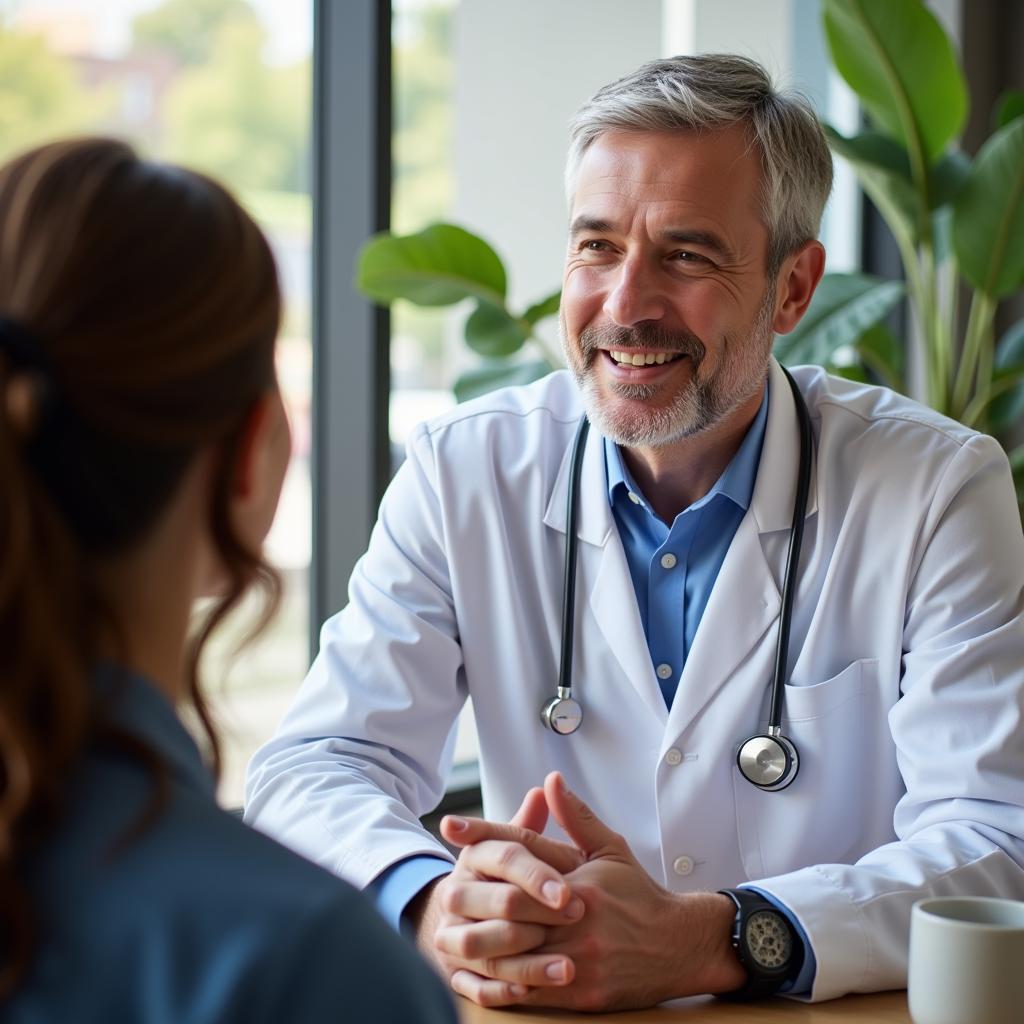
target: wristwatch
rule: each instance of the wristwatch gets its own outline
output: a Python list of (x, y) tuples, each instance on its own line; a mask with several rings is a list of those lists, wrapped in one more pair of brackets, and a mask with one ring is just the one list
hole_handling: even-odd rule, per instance
[(737, 990), (720, 994), (721, 999), (743, 1001), (774, 995), (787, 981), (793, 981), (798, 975), (804, 959), (803, 944), (787, 916), (759, 893), (743, 889), (728, 889), (718, 891), (732, 900), (737, 908), (731, 939), (737, 958), (747, 973), (748, 981)]

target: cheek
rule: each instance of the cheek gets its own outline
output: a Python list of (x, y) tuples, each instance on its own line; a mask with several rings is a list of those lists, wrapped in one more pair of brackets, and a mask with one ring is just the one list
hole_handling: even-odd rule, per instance
[(599, 280), (590, 268), (578, 268), (569, 272), (563, 282), (561, 305), (562, 317), (570, 337), (574, 337), (582, 327), (586, 326), (600, 311), (603, 305), (604, 297)]

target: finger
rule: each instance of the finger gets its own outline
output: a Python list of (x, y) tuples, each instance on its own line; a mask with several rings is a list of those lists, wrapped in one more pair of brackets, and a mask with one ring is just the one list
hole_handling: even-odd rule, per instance
[(477, 881), (466, 881), (447, 886), (442, 898), (442, 907), (447, 913), (467, 919), (478, 920), (499, 919), (533, 923), (555, 927), (570, 924), (579, 920), (585, 913), (584, 902), (577, 896), (573, 896), (563, 908), (556, 910), (540, 904), (517, 886), (505, 883)]
[(560, 873), (519, 843), (495, 840), (487, 840), (467, 846), (460, 855), (460, 862), (475, 874), (492, 880), (511, 883), (542, 904), (557, 910), (562, 909), (571, 899), (569, 887)]
[(534, 787), (527, 791), (519, 810), (510, 820), (510, 824), (539, 833), (543, 832), (548, 820), (548, 809), (543, 789), (539, 787)]
[(449, 983), (453, 991), (484, 1007), (496, 1007), (510, 1005), (520, 1001), (528, 994), (528, 989), (524, 986), (514, 983), (484, 978), (467, 970), (460, 970), (453, 973)]
[(621, 837), (605, 826), (593, 811), (574, 793), (567, 787), (560, 772), (552, 772), (546, 777), (544, 789), (547, 803), (556, 821), (573, 843), (585, 854), (593, 854), (611, 847), (618, 849), (621, 845)]
[(518, 843), (561, 874), (566, 874), (580, 866), (586, 860), (582, 853), (570, 845), (541, 835), (530, 829), (511, 824), (490, 822), (483, 819), (458, 817), (449, 815), (441, 820), (441, 835), (454, 846), (463, 847), (491, 840)]
[(488, 920), (441, 926), (435, 933), (434, 946), (438, 951), (463, 961), (481, 961), (517, 955), (534, 949), (543, 943), (546, 933), (544, 927), (540, 925), (498, 920)]
[(571, 958), (564, 956), (534, 955), (510, 956), (470, 963), (469, 967), (481, 977), (510, 982), (529, 987), (559, 987), (569, 984), (575, 976), (575, 966)]

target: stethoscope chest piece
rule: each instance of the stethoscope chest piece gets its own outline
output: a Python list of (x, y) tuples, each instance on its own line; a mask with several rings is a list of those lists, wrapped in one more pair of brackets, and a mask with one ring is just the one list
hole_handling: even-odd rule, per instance
[(746, 780), (761, 789), (768, 791), (779, 791), (789, 786), (796, 777), (800, 765), (796, 747), (779, 732), (752, 736), (740, 746), (737, 756), (739, 770)]
[(583, 714), (581, 705), (560, 687), (557, 695), (549, 700), (541, 709), (541, 718), (544, 724), (553, 731), (561, 735), (568, 735), (574, 733), (580, 726)]

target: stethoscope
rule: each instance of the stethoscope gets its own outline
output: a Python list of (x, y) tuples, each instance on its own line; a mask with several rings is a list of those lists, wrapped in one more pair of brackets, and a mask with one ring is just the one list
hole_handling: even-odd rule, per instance
[[(750, 783), (766, 791), (781, 791), (793, 782), (798, 772), (799, 760), (797, 748), (781, 731), (785, 675), (788, 656), (792, 613), (796, 587), (795, 580), (801, 549), (812, 464), (812, 432), (809, 411), (795, 381), (786, 369), (782, 368), (793, 392), (800, 432), (800, 461), (783, 588), (768, 727), (766, 733), (754, 735), (742, 743), (737, 754), (737, 764), (741, 773)], [(584, 414), (577, 429), (572, 450), (567, 501), (567, 535), (563, 593), (560, 665), (556, 696), (546, 701), (541, 710), (541, 719), (548, 728), (561, 735), (573, 734), (579, 727), (583, 717), (582, 707), (571, 693), (577, 544), (576, 531), (579, 481), (589, 422)]]

